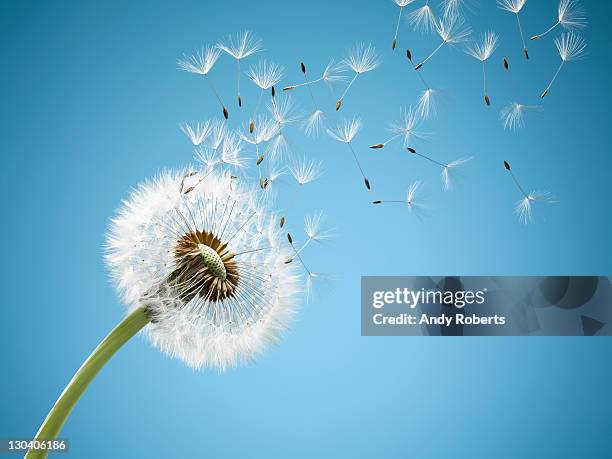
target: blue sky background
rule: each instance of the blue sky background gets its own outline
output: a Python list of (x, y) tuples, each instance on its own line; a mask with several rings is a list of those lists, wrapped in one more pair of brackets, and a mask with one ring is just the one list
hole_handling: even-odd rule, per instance
[[(400, 107), (415, 104), (420, 84), (403, 55), (409, 45), (418, 61), (437, 45), (436, 37), (415, 33), (403, 22), (396, 52), (390, 49), (398, 8), (390, 1), (316, 0), (290, 3), (270, 0), (255, 2), (69, 2), (3, 2), (0, 6), (0, 129), (3, 172), (0, 184), (4, 214), (1, 233), (3, 311), (0, 437), (31, 437), (70, 377), (97, 342), (120, 320), (124, 312), (107, 278), (101, 251), (109, 217), (134, 185), (166, 167), (180, 167), (191, 161), (190, 147), (176, 123), (218, 116), (218, 108), (201, 78), (177, 71), (176, 58), (246, 27), (264, 39), (265, 56), (287, 66), (286, 84), (301, 80), (299, 62), (303, 60), (314, 75), (356, 41), (372, 42), (381, 52), (382, 68), (359, 78), (339, 115), (363, 117), (364, 126), (354, 143), (374, 190), (365, 191), (346, 147), (324, 136), (313, 143), (294, 130), (291, 135), (302, 152), (324, 160), (325, 176), (301, 193), (289, 217), (292, 224), (305, 212), (322, 208), (338, 238), (305, 254), (313, 269), (336, 275), (313, 303), (303, 307), (291, 333), (256, 363), (221, 375), (208, 371), (195, 373), (136, 338), (120, 351), (86, 392), (62, 432), (71, 440), (71, 457), (379, 457), (608, 457), (612, 448), (612, 342), (605, 338), (360, 338), (359, 289), (361, 275), (444, 275), (611, 274), (611, 251), (609, 119), (610, 91), (609, 5), (586, 0), (588, 58), (566, 66), (540, 112), (528, 114), (525, 129), (517, 133), (503, 131), (498, 111), (513, 99), (500, 63), (504, 55), (511, 61), (514, 82), (525, 103), (535, 103), (560, 61), (551, 38), (530, 45), (532, 60), (524, 61), (514, 18), (485, 0), (466, 18), (477, 34), (493, 27), (501, 36), (501, 45), (489, 64), (491, 109), (482, 104), (480, 64), (457, 49), (444, 49), (423, 70), (433, 86), (445, 89), (438, 119), (423, 126), (433, 137), (420, 148), (443, 161), (474, 155), (455, 191), (443, 192), (438, 169), (393, 147), (375, 152), (366, 147), (386, 137), (385, 126), (398, 115)], [(526, 188), (551, 190), (560, 203), (536, 210), (537, 224), (524, 227), (512, 212), (519, 195), (501, 165), (506, 158)], [(399, 207), (372, 207), (371, 199), (401, 199), (409, 183), (423, 179), (432, 217), (421, 223)], [(528, 37), (555, 21), (556, 3), (528, 1), (521, 18)], [(224, 55), (211, 73), (234, 118), (235, 65)], [(331, 111), (335, 102), (324, 87), (315, 92), (322, 106)], [(257, 96), (244, 78), (245, 114)], [(308, 108), (307, 92), (295, 93), (297, 100)]]

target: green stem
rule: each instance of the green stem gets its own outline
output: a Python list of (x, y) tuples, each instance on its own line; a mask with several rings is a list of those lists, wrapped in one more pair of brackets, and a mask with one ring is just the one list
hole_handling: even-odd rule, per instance
[[(52, 440), (56, 438), (78, 400), (91, 382), (116, 351), (139, 331), (151, 321), (147, 308), (143, 306), (135, 310), (126, 317), (114, 328), (94, 350), (78, 370), (59, 397), (42, 424), (36, 435), (36, 440)], [(41, 450), (30, 450), (25, 454), (25, 459), (46, 458), (49, 451)]]

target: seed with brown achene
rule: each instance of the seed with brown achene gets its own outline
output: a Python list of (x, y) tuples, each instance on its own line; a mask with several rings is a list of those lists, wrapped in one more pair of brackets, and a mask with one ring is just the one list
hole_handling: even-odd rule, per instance
[(384, 144), (380, 143), (378, 144), (376, 144), (369, 147), (372, 149), (380, 149), (384, 147)]
[(367, 179), (369, 178), (364, 178), (365, 185), (368, 190), (370, 190), (371, 189), (369, 180)]
[(264, 156), (262, 155), (260, 155), (257, 160), (257, 166), (258, 166), (263, 162), (264, 158)]
[(380, 204), (383, 202), (380, 200), (376, 200), (378, 201), (373, 201), (372, 204)]
[(302, 61), (301, 64), (301, 70), (303, 74), (306, 74), (306, 68), (304, 63)]
[(249, 126), (249, 132), (252, 134), (254, 131), (254, 123), (251, 119)]
[(228, 111), (224, 106), (223, 109), (223, 115), (226, 120), (228, 119), (229, 115)]
[(502, 162), (504, 163), (504, 167), (509, 171), (511, 170), (511, 168), (510, 164), (506, 161)]
[(486, 96), (484, 97), (486, 105), (489, 106), (491, 105), (489, 96), (488, 95), (484, 95)]
[(280, 220), (280, 228), (284, 228), (283, 227), (285, 223), (285, 218), (283, 215)]
[(339, 100), (336, 103), (336, 111), (337, 111), (341, 108), (342, 102), (343, 101)]
[(411, 153), (416, 154), (416, 150), (415, 149), (411, 147), (407, 147), (407, 150)]

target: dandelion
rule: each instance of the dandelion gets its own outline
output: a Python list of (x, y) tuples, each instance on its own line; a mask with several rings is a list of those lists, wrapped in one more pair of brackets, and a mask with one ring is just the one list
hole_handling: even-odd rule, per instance
[(484, 99), (487, 106), (490, 106), (490, 99), (487, 90), (487, 83), (485, 62), (489, 59), (496, 49), (498, 44), (498, 37), (496, 33), (490, 30), (483, 35), (480, 43), (475, 43), (467, 49), (467, 54), (482, 62), (483, 88)]
[(429, 0), (426, 0), (425, 4), (421, 7), (412, 12), (408, 16), (408, 20), (415, 30), (423, 32), (428, 32), (433, 31), (436, 27), (436, 19), (434, 14), (429, 4)]
[(472, 3), (468, 0), (443, 0), (441, 5), (444, 16), (453, 15), (457, 15), (461, 14), (461, 10), (463, 6), (467, 3), (469, 9)]
[(504, 166), (511, 176), (513, 181), (523, 197), (518, 201), (515, 207), (515, 211), (522, 223), (527, 224), (533, 222), (533, 210), (532, 210), (534, 203), (538, 202), (547, 203), (552, 203), (556, 202), (552, 194), (548, 192), (532, 191), (528, 194), (520, 184), (513, 173), (510, 164), (506, 161), (504, 161)]
[[(321, 244), (326, 242), (333, 237), (332, 233), (324, 229), (325, 217), (322, 212), (318, 212), (312, 215), (306, 215), (305, 220), (304, 231), (307, 235), (307, 239), (299, 249), (295, 247), (293, 238), (289, 232), (286, 237), (294, 251), (294, 256), (299, 259), (301, 265), (306, 273), (306, 299), (310, 302), (314, 288), (314, 282), (327, 280), (331, 277), (327, 274), (312, 272), (305, 263), (301, 255), (302, 253), (312, 242)], [(291, 263), (294, 258), (290, 258), (286, 263)]]
[(239, 107), (242, 107), (242, 101), (240, 89), (240, 80), (241, 72), (240, 67), (241, 61), (249, 56), (262, 50), (262, 42), (249, 31), (244, 31), (228, 37), (225, 42), (221, 42), (217, 44), (217, 47), (225, 52), (235, 59), (237, 64), (237, 98)]
[(458, 14), (451, 14), (444, 17), (437, 21), (436, 26), (436, 31), (442, 41), (430, 54), (427, 58), (416, 66), (415, 69), (420, 70), (444, 45), (453, 45), (467, 41), (472, 29), (465, 25), (463, 20)]
[(304, 85), (307, 87), (314, 109), (312, 113), (304, 119), (302, 126), (307, 136), (318, 137), (325, 116), (324, 112), (320, 110), (311, 88), (309, 79), (307, 73), (306, 65), (302, 61), (300, 64), (300, 69), (305, 81)]
[(289, 171), (298, 184), (302, 186), (315, 180), (321, 176), (322, 172), (322, 163), (317, 160), (310, 160), (304, 157), (300, 160), (295, 162), (289, 166)]
[(183, 123), (179, 125), (180, 129), (182, 130), (192, 143), (194, 147), (197, 147), (209, 137), (212, 131), (212, 127), (210, 122), (201, 123), (199, 122), (193, 126), (187, 123)]
[(229, 175), (213, 173), (197, 187), (180, 190), (186, 176), (196, 178), (198, 171), (164, 173), (155, 179), (142, 184), (133, 192), (112, 221), (107, 239), (106, 260), (120, 296), (128, 308), (128, 315), (95, 349), (64, 390), (39, 429), (35, 439), (48, 441), (56, 438), (79, 398), (96, 375), (118, 349), (142, 329), (152, 344), (168, 355), (181, 360), (194, 369), (209, 367), (223, 371), (240, 363), (251, 361), (278, 339), (280, 333), (286, 329), (295, 312), (302, 278), (297, 269), (284, 263), (291, 253), (282, 241), (282, 234), (275, 227), (275, 218), (264, 201), (254, 198), (254, 191), (233, 181)]
[(410, 212), (418, 218), (421, 219), (427, 214), (427, 209), (420, 200), (420, 196), (423, 185), (421, 181), (416, 181), (409, 186), (406, 195), (406, 199), (402, 200), (379, 200), (371, 202), (376, 205), (385, 204), (405, 204)]
[(353, 139), (357, 134), (361, 127), (361, 119), (355, 117), (350, 120), (345, 120), (340, 124), (337, 125), (335, 129), (327, 129), (327, 133), (335, 140), (347, 144), (354, 158), (356, 164), (363, 178), (365, 186), (369, 191), (371, 188), (370, 183), (364, 172), (362, 167), (354, 150), (351, 143)]
[(256, 107), (250, 121), (249, 129), (252, 134), (255, 127), (254, 122), (254, 118), (258, 112), (263, 97), (264, 91), (271, 89), (273, 99), (275, 95), (274, 86), (282, 79), (284, 71), (282, 67), (272, 62), (261, 60), (256, 67), (250, 67), (248, 74), (249, 78), (260, 88), (260, 93)]
[(209, 144), (207, 146), (216, 151), (220, 147), (228, 132), (226, 125), (220, 120), (213, 120), (211, 123), (211, 132), (207, 139)]
[(392, 44), (392, 50), (395, 50), (397, 42), (398, 34), (403, 11), (404, 8), (414, 1), (415, 0), (394, 0), (395, 4), (400, 7), (400, 9), (395, 30), (394, 38)]
[(345, 69), (344, 65), (335, 63), (332, 59), (328, 64), (319, 78), (312, 80), (308, 80), (303, 83), (298, 84), (290, 85), (283, 87), (283, 91), (287, 91), (295, 89), (306, 86), (309, 86), (320, 82), (324, 82), (330, 84), (337, 82), (346, 80)]
[(343, 93), (336, 103), (336, 112), (340, 109), (343, 101), (347, 94), (359, 75), (376, 69), (380, 64), (380, 60), (374, 47), (370, 44), (366, 45), (359, 43), (349, 50), (347, 57), (342, 61), (345, 66), (353, 71), (354, 75)]
[(523, 46), (525, 58), (528, 60), (529, 56), (528, 50), (526, 46), (522, 27), (519, 15), (525, 4), (527, 0), (497, 0), (498, 6), (501, 9), (508, 12), (514, 13), (516, 17), (521, 40)]
[[(436, 98), (438, 91), (432, 88), (425, 79), (422, 71), (415, 71), (423, 85), (424, 89), (419, 98), (416, 109), (422, 120), (427, 120), (436, 115)], [(414, 70), (415, 66), (410, 49), (406, 49), (406, 54)]]
[(410, 153), (421, 157), (441, 167), (443, 172), (441, 173), (445, 190), (451, 190), (457, 171), (457, 169), (473, 159), (472, 157), (465, 157), (454, 161), (447, 164), (442, 163), (430, 157), (423, 154), (417, 152), (414, 148), (408, 147), (407, 149)]
[(222, 111), (225, 119), (228, 119), (229, 113), (219, 94), (215, 88), (212, 82), (208, 77), (208, 75), (219, 58), (221, 52), (218, 48), (208, 46), (191, 56), (185, 56), (177, 62), (180, 69), (191, 73), (203, 75), (210, 89), (218, 101), (222, 108)]
[(376, 149), (383, 148), (391, 142), (401, 137), (404, 141), (404, 147), (408, 146), (413, 139), (417, 139), (422, 140), (426, 138), (427, 134), (419, 130), (421, 119), (418, 113), (410, 106), (408, 110), (400, 109), (400, 119), (397, 121), (390, 124), (389, 130), (393, 135), (388, 139), (385, 142), (373, 145), (369, 148)]
[(500, 113), (500, 117), (503, 122), (505, 129), (516, 130), (524, 127), (524, 112), (527, 110), (537, 110), (541, 109), (541, 106), (531, 105), (526, 105), (516, 102), (515, 102), (503, 108)]
[(282, 155), (287, 152), (291, 153), (292, 151), (284, 129), (284, 127), (298, 122), (302, 116), (299, 108), (290, 96), (286, 95), (285, 97), (278, 97), (273, 100), (266, 106), (277, 126), (277, 134), (273, 140), (270, 149), (273, 156), (277, 156)]
[(417, 110), (422, 119), (427, 120), (436, 115), (437, 109), (436, 97), (438, 93), (437, 91), (431, 88), (427, 88), (422, 92), (416, 107)]
[(530, 40), (538, 40), (554, 30), (559, 25), (569, 30), (580, 29), (586, 27), (587, 22), (583, 9), (577, 0), (560, 0), (558, 7), (558, 21), (552, 26), (544, 32), (533, 36)]
[(325, 113), (319, 109), (315, 109), (309, 116), (304, 119), (303, 124), (304, 131), (306, 135), (314, 138), (318, 137), (324, 121), (325, 117)]
[(572, 32), (563, 33), (561, 36), (555, 39), (555, 44), (558, 50), (561, 60), (560, 64), (552, 79), (540, 97), (542, 98), (546, 97), (565, 63), (575, 61), (583, 57), (586, 46), (585, 41), (578, 35), (572, 31)]

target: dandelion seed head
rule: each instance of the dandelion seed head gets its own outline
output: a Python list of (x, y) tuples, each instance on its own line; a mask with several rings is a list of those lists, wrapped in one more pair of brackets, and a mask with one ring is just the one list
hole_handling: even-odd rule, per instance
[(500, 112), (500, 117), (503, 122), (505, 129), (512, 130), (516, 130), (524, 127), (524, 112), (529, 109), (536, 110), (541, 108), (540, 106), (526, 105), (516, 102), (515, 102), (503, 108)]
[(325, 114), (322, 110), (316, 109), (303, 121), (303, 128), (306, 135), (314, 138), (318, 137), (323, 124), (325, 118)]
[(211, 128), (211, 133), (208, 139), (208, 146), (214, 150), (217, 150), (221, 145), (227, 133), (226, 124), (222, 121), (218, 119), (213, 119), (210, 124)]
[(336, 82), (343, 81), (347, 79), (345, 72), (346, 68), (342, 63), (335, 63), (332, 59), (327, 65), (323, 72), (321, 77), (325, 82), (330, 84)]
[(251, 67), (250, 68), (247, 75), (258, 87), (264, 90), (267, 90), (278, 83), (283, 77), (285, 69), (277, 64), (266, 60), (260, 60), (257, 66)]
[(427, 3), (425, 5), (419, 8), (412, 12), (408, 16), (408, 20), (414, 29), (421, 32), (430, 32), (436, 29), (436, 19), (434, 14), (431, 8)]
[(582, 37), (574, 32), (570, 31), (562, 34), (560, 37), (555, 38), (555, 44), (558, 50), (560, 57), (565, 62), (575, 61), (583, 57), (586, 47), (586, 43)]
[(219, 58), (221, 51), (215, 47), (208, 46), (190, 56), (185, 56), (177, 61), (177, 63), (180, 69), (188, 72), (203, 75), (207, 75), (211, 70)]
[(498, 6), (500, 9), (516, 14), (520, 13), (525, 4), (527, 0), (497, 0)]
[(560, 0), (558, 8), (558, 18), (559, 24), (568, 29), (578, 29), (586, 27), (587, 23), (584, 10), (577, 0)]
[(328, 134), (334, 139), (340, 142), (346, 143), (350, 143), (360, 130), (361, 126), (361, 121), (358, 117), (354, 117), (351, 119), (345, 119), (334, 128), (336, 129), (327, 129)]
[(333, 235), (329, 230), (325, 229), (326, 218), (322, 211), (319, 211), (312, 214), (306, 215), (304, 219), (304, 230), (309, 240), (316, 242), (324, 242), (334, 237)]
[(466, 25), (462, 17), (457, 14), (450, 14), (442, 17), (436, 23), (436, 30), (441, 39), (446, 43), (452, 45), (464, 42), (468, 39), (471, 33), (471, 29)]
[(277, 97), (273, 99), (268, 103), (267, 108), (273, 119), (281, 126), (296, 123), (301, 117), (300, 109), (291, 97), (287, 95), (283, 97)]
[(208, 138), (212, 132), (212, 128), (210, 122), (206, 122), (202, 123), (198, 122), (193, 126), (187, 123), (183, 123), (179, 125), (180, 128), (190, 140), (194, 146), (198, 146)]
[(552, 194), (548, 192), (533, 191), (519, 201), (518, 201), (515, 207), (515, 211), (519, 218), (519, 220), (525, 224), (533, 223), (533, 207), (536, 202), (549, 203), (555, 202)]
[(342, 63), (353, 71), (358, 74), (369, 72), (377, 68), (380, 64), (380, 59), (376, 50), (372, 44), (365, 45), (364, 43), (356, 43), (348, 52), (347, 56), (343, 59)]
[(402, 135), (404, 139), (404, 146), (408, 146), (411, 140), (414, 139), (424, 140), (427, 136), (427, 134), (419, 130), (422, 123), (422, 117), (420, 116), (418, 108), (415, 111), (411, 106), (407, 109), (400, 109), (400, 119), (397, 121), (390, 124), (389, 127), (390, 132), (397, 135)]
[(249, 56), (262, 50), (262, 43), (260, 39), (255, 36), (251, 31), (243, 31), (233, 35), (228, 36), (225, 41), (218, 43), (217, 47), (228, 54), (236, 60), (241, 60)]
[(256, 197), (255, 191), (244, 187), (232, 180), (228, 174), (211, 173), (187, 194), (180, 187), (186, 176), (192, 177), (193, 172), (164, 172), (155, 179), (141, 184), (130, 196), (111, 223), (106, 244), (106, 262), (122, 299), (131, 310), (145, 304), (153, 319), (146, 329), (146, 334), (152, 343), (170, 356), (181, 359), (194, 368), (211, 367), (223, 370), (252, 360), (276, 340), (281, 332), (286, 329), (295, 311), (297, 295), (301, 282), (295, 267), (284, 263), (290, 255), (281, 233), (275, 229), (276, 216), (269, 212), (270, 203)]
[(416, 107), (416, 109), (420, 116), (423, 120), (427, 120), (435, 116), (437, 112), (437, 103), (436, 97), (438, 92), (430, 87), (422, 92)]
[(489, 31), (482, 35), (480, 42), (473, 43), (472, 45), (467, 48), (467, 53), (471, 56), (483, 62), (489, 59), (496, 49), (498, 45), (498, 37), (496, 33), (492, 31)]
[(279, 128), (275, 120), (267, 116), (261, 114), (256, 116), (253, 122), (257, 128), (252, 133), (250, 129), (249, 122), (246, 122), (242, 129), (238, 133), (240, 139), (252, 145), (258, 145), (265, 142), (268, 142), (279, 134)]
[(444, 187), (447, 191), (452, 189), (454, 182), (457, 177), (457, 169), (473, 159), (472, 157), (464, 157), (447, 164), (442, 171), (442, 175)]
[(303, 157), (299, 160), (295, 160), (289, 167), (289, 171), (294, 178), (300, 185), (304, 185), (308, 183), (312, 182), (321, 176), (323, 168), (321, 162), (317, 160)]

